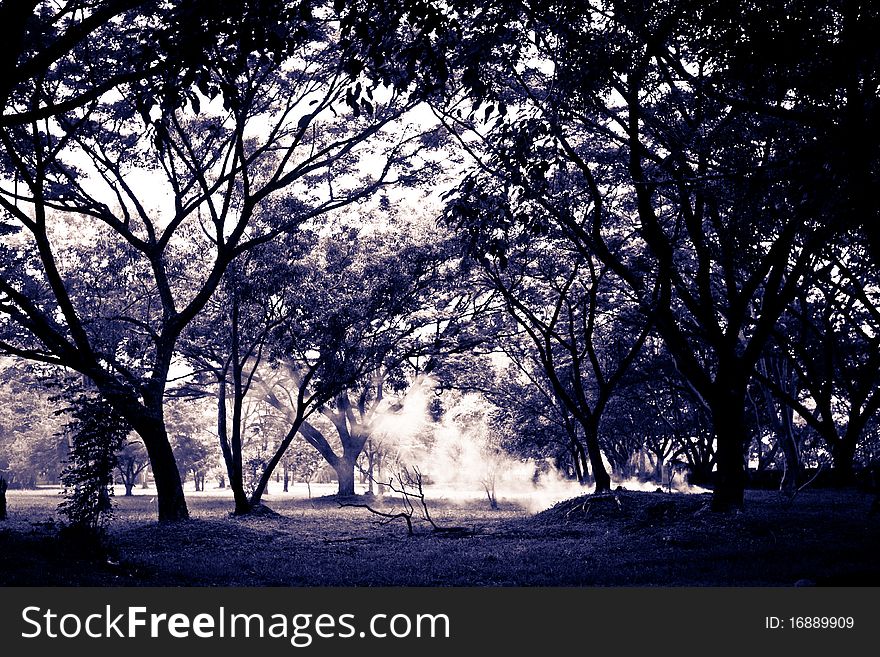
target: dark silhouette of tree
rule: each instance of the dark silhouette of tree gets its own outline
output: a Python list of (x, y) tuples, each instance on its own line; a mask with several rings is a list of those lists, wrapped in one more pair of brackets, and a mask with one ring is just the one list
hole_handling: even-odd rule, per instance
[(603, 462), (599, 435), (603, 412), (614, 395), (615, 389), (638, 354), (647, 336), (650, 325), (611, 271), (604, 265), (573, 247), (565, 234), (551, 225), (551, 217), (537, 218), (540, 208), (532, 207), (532, 226), (512, 223), (501, 239), (495, 225), (484, 221), (484, 215), (504, 216), (508, 210), (505, 189), (492, 189), (482, 185), (479, 198), (466, 193), (447, 208), (447, 220), (468, 235), (470, 252), (482, 265), (490, 288), (499, 293), (509, 314), (530, 343), (532, 359), (539, 365), (548, 388), (579, 426), (597, 492), (610, 491), (611, 480)]
[[(181, 394), (213, 395), (216, 389), (217, 419), (217, 432), (229, 484), (234, 496), (236, 514), (248, 513), (251, 507), (244, 474), (244, 451), (246, 447), (246, 404), (254, 382), (270, 348), (273, 333), (283, 324), (290, 308), (285, 304), (303, 292), (298, 275), (299, 262), (315, 244), (314, 236), (305, 231), (260, 246), (236, 259), (226, 271), (222, 284), (199, 317), (189, 326), (181, 343), (181, 350), (195, 369), (194, 380), (184, 387)], [(206, 383), (202, 381), (206, 375), (210, 378)]]
[[(586, 258), (596, 258), (627, 284), (673, 356), (679, 372), (708, 411), (717, 440), (714, 509), (741, 505), (745, 478), (744, 450), (750, 436), (744, 418), (748, 380), (779, 318), (794, 297), (819, 244), (832, 233), (823, 228), (828, 210), (802, 197), (803, 185), (816, 182), (792, 166), (792, 160), (810, 155), (804, 149), (812, 134), (809, 126), (786, 117), (734, 108), (705, 90), (715, 82), (718, 45), (700, 32), (685, 4), (617, 3), (605, 10), (589, 3), (482, 6), (461, 44), (464, 90), (437, 106), (450, 130), (463, 135), (478, 167), (460, 188), (455, 208), (478, 208), (470, 218), (497, 241), (484, 247), (486, 255), (506, 260), (516, 225), (540, 232), (551, 222)], [(485, 198), (491, 197), (495, 212), (485, 212)], [(512, 25), (511, 30), (494, 31), (494, 25)], [(668, 63), (674, 53), (678, 66)]]
[(762, 371), (761, 379), (788, 408), (795, 411), (821, 438), (831, 453), (835, 478), (840, 484), (852, 484), (854, 480), (854, 458), (860, 442), (866, 438), (867, 429), (880, 408), (880, 317), (876, 296), (877, 271), (863, 241), (831, 244), (807, 287), (800, 291), (788, 311), (786, 321), (776, 333), (776, 340), (788, 360), (797, 386), (786, 385), (785, 379)]

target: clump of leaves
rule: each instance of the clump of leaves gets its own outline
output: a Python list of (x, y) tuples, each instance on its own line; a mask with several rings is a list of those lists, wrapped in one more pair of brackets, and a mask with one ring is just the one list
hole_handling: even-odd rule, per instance
[(130, 431), (128, 423), (116, 413), (104, 399), (92, 394), (79, 393), (72, 395), (69, 406), (59, 412), (70, 415), (73, 419), (63, 428), (70, 440), (70, 450), (67, 463), (61, 475), (65, 500), (58, 505), (58, 512), (67, 518), (66, 532), (69, 536), (93, 543), (101, 543), (113, 512), (112, 495), (113, 471), (117, 464), (117, 455)]

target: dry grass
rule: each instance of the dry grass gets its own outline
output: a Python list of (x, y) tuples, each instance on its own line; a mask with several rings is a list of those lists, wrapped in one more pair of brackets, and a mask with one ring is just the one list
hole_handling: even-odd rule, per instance
[(189, 496), (190, 522), (158, 525), (154, 519), (155, 509), (149, 496), (121, 497), (111, 529), (112, 549), (109, 559), (95, 557), (58, 538), (54, 509), (58, 495), (10, 493), (10, 520), (0, 524), (0, 585), (308, 586), (759, 586), (792, 586), (795, 582), (851, 586), (880, 584), (880, 517), (869, 515), (871, 497), (854, 491), (804, 491), (790, 506), (772, 492), (749, 491), (744, 513), (718, 515), (707, 510), (708, 495), (621, 492), (607, 499), (581, 498), (565, 502), (534, 516), (511, 504), (493, 512), (485, 502), (435, 503), (429, 507), (439, 525), (464, 528), (454, 533), (436, 533), (426, 523), (416, 524), (416, 535), (408, 538), (402, 520), (379, 526), (370, 512), (357, 508), (340, 508), (334, 499), (277, 498), (268, 502), (279, 516), (230, 518), (228, 500), (209, 496)]

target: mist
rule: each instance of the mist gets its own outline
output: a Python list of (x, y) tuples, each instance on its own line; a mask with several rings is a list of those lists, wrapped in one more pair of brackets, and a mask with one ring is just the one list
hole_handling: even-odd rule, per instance
[(436, 382), (427, 376), (416, 381), (402, 400), (381, 410), (373, 425), (374, 435), (379, 437), (387, 460), (381, 476), (386, 480), (405, 467), (417, 467), (424, 477), (426, 498), (453, 501), (471, 501), (482, 498), (488, 505), (493, 498), (500, 504), (506, 502), (516, 503), (531, 512), (537, 512), (563, 500), (590, 492), (591, 488), (566, 478), (549, 463), (514, 457), (501, 449), (489, 425), (490, 406), (477, 394), (465, 394), (455, 400), (438, 418), (432, 417), (431, 405), (438, 396)]

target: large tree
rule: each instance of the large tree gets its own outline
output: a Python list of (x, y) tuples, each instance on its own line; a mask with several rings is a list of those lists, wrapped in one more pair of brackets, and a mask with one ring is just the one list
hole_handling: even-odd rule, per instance
[[(622, 283), (610, 269), (594, 258), (586, 257), (549, 218), (535, 219), (531, 227), (513, 223), (500, 238), (495, 224), (484, 217), (508, 211), (508, 198), (502, 184), (493, 188), (483, 185), (478, 198), (466, 193), (447, 210), (449, 220), (469, 235), (471, 255), (476, 257), (481, 265), (489, 288), (497, 293), (513, 321), (529, 345), (530, 359), (537, 365), (544, 384), (579, 428), (582, 438), (573, 438), (575, 447), (581, 440), (598, 492), (610, 490), (611, 480), (604, 463), (600, 443), (600, 428), (603, 414), (628, 369), (637, 356), (648, 334), (650, 324)], [(531, 206), (532, 213), (540, 212), (540, 207)]]
[[(367, 80), (355, 80), (339, 44), (331, 12), (317, 18), (310, 11), (282, 12), (258, 31), (238, 32), (237, 22), (218, 21), (223, 37), (206, 41), (198, 13), (185, 15), (195, 31), (192, 35), (172, 30), (165, 36), (179, 47), (191, 37), (218, 64), (162, 81), (160, 90), (142, 80), (72, 105), (64, 105), (69, 86), (62, 67), (23, 81), (7, 103), (13, 107), (65, 107), (50, 120), (43, 112), (2, 129), (4, 181), (0, 195), (3, 261), (0, 275), (1, 347), (4, 352), (77, 370), (89, 378), (145, 441), (158, 491), (160, 520), (173, 520), (188, 517), (178, 471), (164, 421), (164, 395), (181, 333), (205, 305), (237, 256), (330, 210), (367, 196), (385, 180), (407, 134), (384, 135), (373, 152), (377, 166), (343, 177), (335, 176), (341, 166), (349, 173), (364, 144), (410, 107), (406, 99), (394, 92), (375, 93)], [(75, 242), (82, 237), (101, 242), (109, 258), (77, 259)], [(254, 39), (262, 34), (271, 45), (276, 32), (284, 33), (283, 47), (271, 48)], [(112, 21), (117, 30), (129, 31), (128, 23)], [(288, 188), (294, 191), (280, 200), (278, 192)], [(122, 271), (109, 265), (124, 261)]]
[[(472, 343), (464, 327), (476, 312), (473, 296), (461, 283), (452, 238), (427, 232), (424, 222), (393, 220), (383, 227), (378, 220), (372, 231), (349, 228), (323, 239), (297, 280), (295, 289), (308, 291), (299, 307), (294, 303), (289, 320), (281, 324), (276, 332), (274, 356), (281, 366), (259, 386), (264, 399), (289, 419), (289, 430), (267, 464), (250, 504), (257, 504), (274, 470), (298, 432), (336, 470), (340, 496), (353, 495), (356, 462), (371, 436), (373, 421), (387, 410), (387, 393), (404, 389), (415, 377), (436, 365), (431, 359)], [(330, 421), (318, 424), (309, 419), (316, 412)]]
[(835, 232), (827, 225), (835, 209), (821, 202), (811, 190), (824, 176), (820, 157), (810, 149), (818, 129), (786, 112), (765, 112), (766, 105), (797, 106), (799, 101), (783, 85), (772, 89), (759, 111), (716, 92), (726, 72), (727, 43), (713, 39), (711, 24), (732, 18), (716, 7), (696, 12), (689, 3), (540, 3), (482, 5), (470, 18), (461, 40), (460, 82), (466, 91), (438, 101), (437, 110), (474, 156), (477, 169), (460, 188), (456, 208), (482, 207), (487, 196), (493, 196), (494, 211), (476, 219), (495, 240), (482, 255), (505, 258), (518, 224), (541, 232), (549, 219), (586, 258), (597, 258), (628, 285), (670, 351), (683, 378), (709, 413), (717, 442), (714, 508), (721, 509), (742, 505), (748, 428), (744, 419), (747, 384), (778, 320), (800, 286), (819, 244)]
[(880, 407), (880, 314), (877, 296), (877, 272), (865, 240), (856, 232), (849, 240), (830, 243), (825, 250), (821, 265), (790, 305), (783, 325), (775, 333), (778, 355), (787, 365), (788, 375), (772, 370), (759, 372), (761, 381), (782, 403), (789, 414), (793, 410), (821, 437), (831, 455), (837, 482), (844, 484), (853, 483), (854, 457)]

